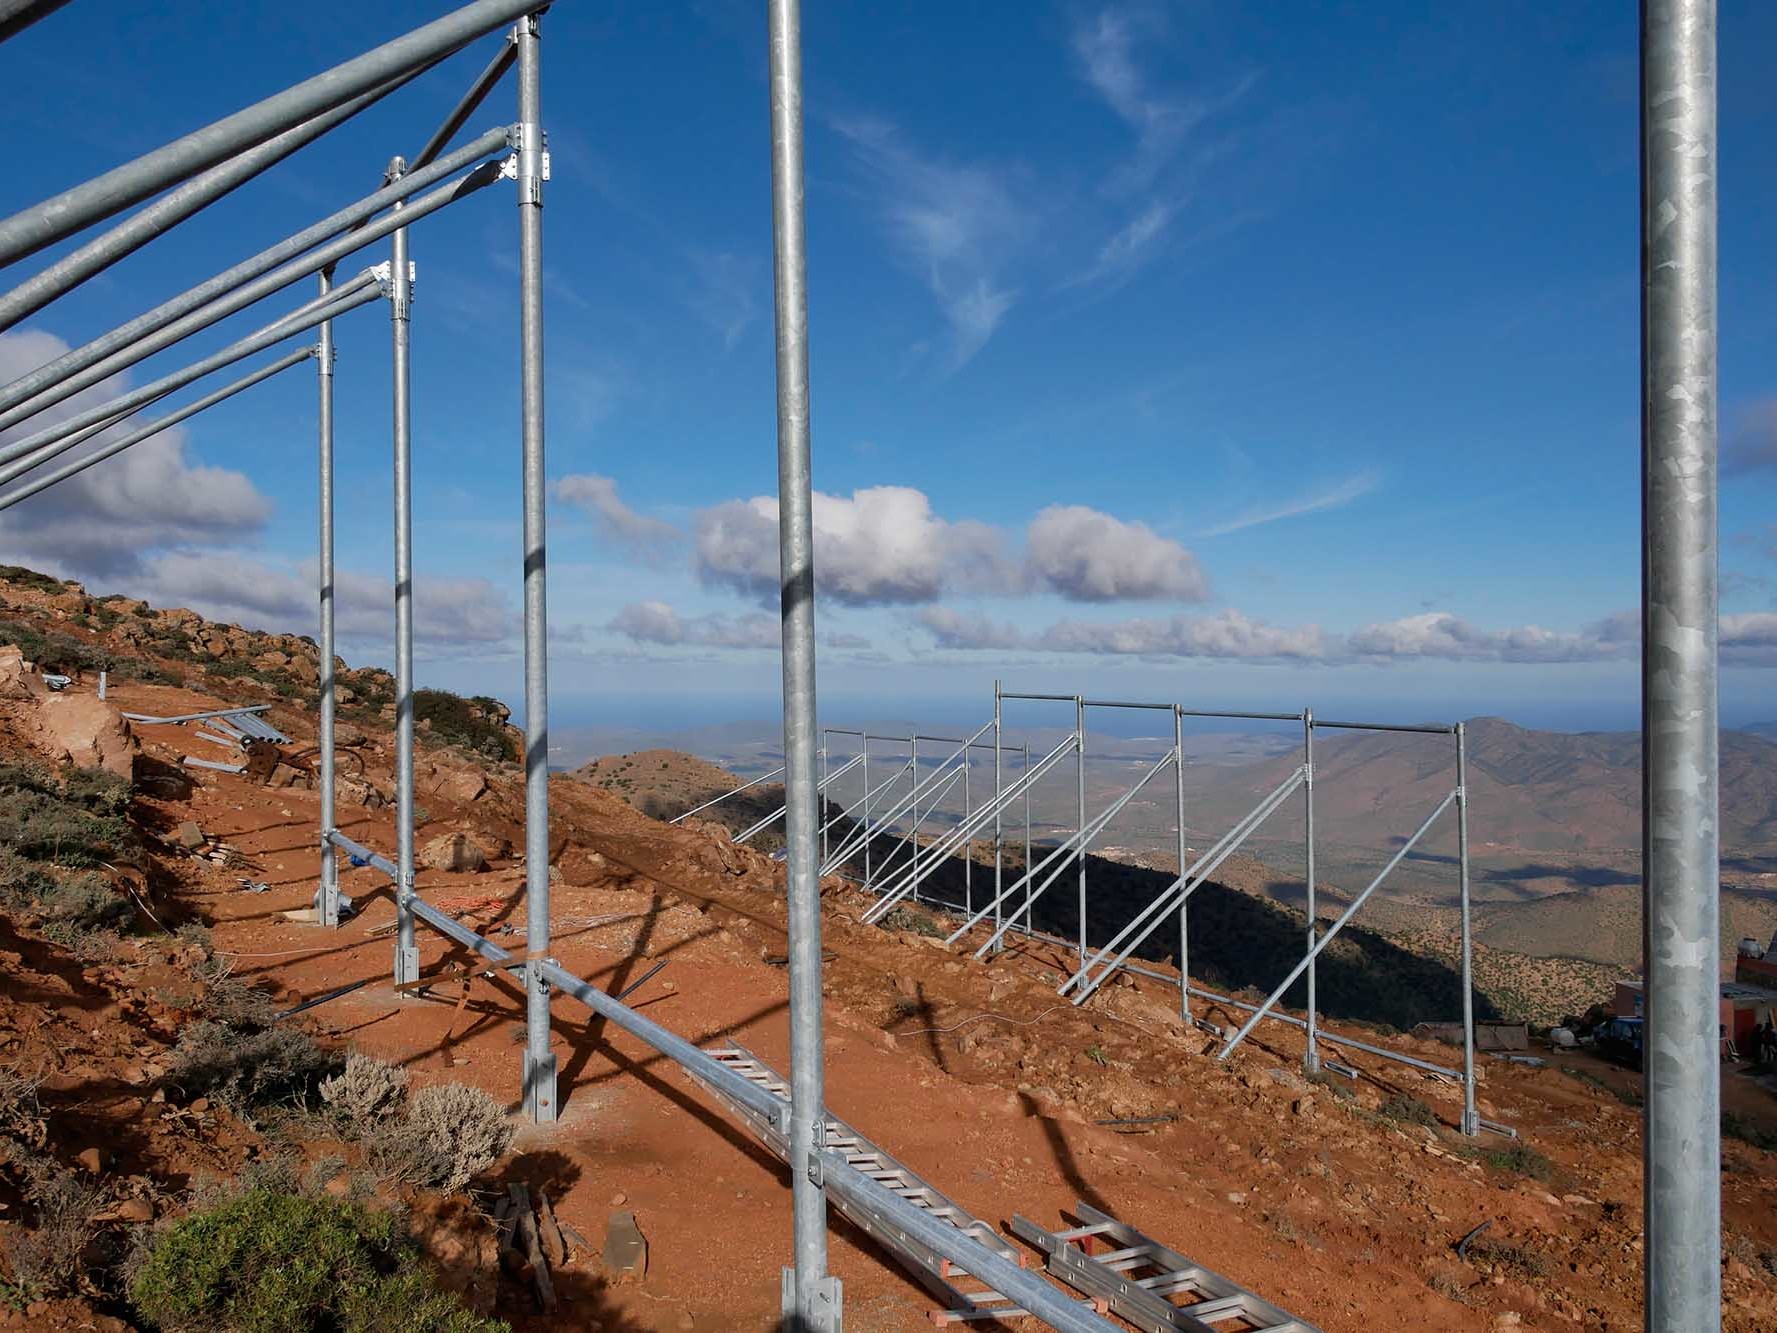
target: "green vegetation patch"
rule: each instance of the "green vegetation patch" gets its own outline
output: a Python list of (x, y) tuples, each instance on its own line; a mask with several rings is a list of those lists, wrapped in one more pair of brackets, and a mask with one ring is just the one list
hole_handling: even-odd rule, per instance
[(483, 696), (465, 698), (443, 690), (419, 689), (414, 694), (415, 722), (429, 724), (432, 736), (447, 744), (502, 761), (517, 761), (520, 757), (518, 742), (503, 720), (507, 711), (499, 701)]
[(153, 1237), (129, 1287), (130, 1299), (147, 1326), (169, 1333), (500, 1333), (508, 1325), (472, 1314), (452, 1295), (439, 1288), (397, 1215), (334, 1199), (259, 1188), (184, 1218)]

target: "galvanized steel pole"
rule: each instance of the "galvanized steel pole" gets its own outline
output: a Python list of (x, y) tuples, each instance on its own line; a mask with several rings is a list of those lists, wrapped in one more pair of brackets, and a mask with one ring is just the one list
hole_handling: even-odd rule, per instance
[[(1077, 828), (1083, 832), (1087, 823), (1085, 781), (1085, 710), (1083, 698), (1076, 696), (1076, 738)], [(1083, 837), (1078, 848), (1078, 946), (1080, 962), (1083, 968), (1087, 955), (1087, 850)], [(1027, 897), (1027, 923), (1030, 899)]]
[(996, 929), (1003, 924), (1003, 910), (1001, 903), (1003, 892), (1003, 845), (1002, 806), (1003, 792), (1002, 733), (1003, 727), (1001, 683), (997, 678), (994, 683), (993, 733), (994, 737), (994, 824), (993, 829), (995, 920)]
[(1646, 984), (1645, 1083), (1646, 1328), (1700, 1333), (1720, 1329), (1720, 1155), (1717, 489), (1717, 7), (1713, 0), (1644, 0), (1641, 8), (1643, 343), (1643, 781)]
[[(318, 555), (319, 630), (318, 634), (320, 826), (320, 872), (316, 911), (318, 924), (331, 927), (339, 925), (340, 909), (336, 852), (330, 839), (336, 823), (335, 721), (336, 717), (335, 638), (334, 427), (334, 347), (332, 323), (330, 319), (319, 326), (318, 371), (319, 532)], [(318, 278), (320, 294), (324, 297), (332, 290), (331, 272), (323, 271)]]
[[(1029, 875), (1032, 865), (1033, 844), (1032, 835), (1032, 811), (1030, 790), (1028, 785), (1023, 792), (1024, 834), (1024, 872)], [(1027, 740), (1022, 745), (1022, 761), (1021, 776), (1029, 773), (1031, 764), (1029, 744)], [(1027, 932), (1033, 929), (1029, 899), (1027, 895), (1024, 917), (1024, 928)]]
[(821, 924), (815, 817), (816, 668), (809, 372), (799, 0), (768, 0), (768, 17), (776, 349), (782, 657), (791, 1046), (790, 1162), (793, 1184), (794, 1269), (784, 1278), (784, 1316), (793, 1333), (836, 1333), (842, 1324), (840, 1283), (827, 1272), (827, 1206), (822, 1171), (824, 1111)]
[[(1177, 704), (1173, 706), (1175, 750), (1176, 846), (1180, 877), (1186, 873), (1187, 839), (1186, 835), (1182, 712)], [(1181, 898), (1179, 906), (1179, 950), (1180, 1014), (1188, 1027), (1192, 1024), (1189, 997), (1189, 963), (1188, 898)]]
[(519, 113), (517, 190), (520, 225), (520, 280), (522, 388), (523, 618), (525, 677), (525, 805), (527, 992), (527, 1041), (523, 1074), (524, 1104), (533, 1121), (546, 1124), (557, 1119), (556, 1060), (550, 1048), (550, 991), (543, 969), (550, 943), (546, 561), (542, 210), (544, 169), (541, 117), (539, 19), (533, 14), (517, 24)]
[[(1304, 1059), (1305, 1068), (1311, 1075), (1319, 1070), (1317, 995), (1317, 961), (1313, 952), (1318, 939), (1315, 846), (1314, 783), (1314, 723), (1312, 709), (1305, 708), (1302, 715), (1305, 837), (1305, 907), (1307, 927), (1307, 947), (1311, 959), (1306, 975), (1306, 1041)], [(1465, 956), (1466, 960), (1466, 909), (1465, 905)]]
[(911, 897), (915, 904), (919, 902), (918, 886), (920, 881), (919, 873), (921, 817), (918, 794), (919, 786), (917, 738), (909, 738), (909, 767), (913, 822), (911, 838), (912, 846), (913, 886)]
[[(412, 905), (414, 893), (414, 729), (411, 390), (410, 339), (412, 285), (407, 228), (392, 232), (390, 293), (393, 360), (393, 460), (396, 656), (396, 787), (398, 935), (395, 948), (394, 983), (398, 985), (419, 979), (419, 962)], [(405, 170), (405, 160), (397, 156), (390, 164), (389, 179), (397, 179)]]
[(1459, 874), (1462, 1011), (1464, 1038), (1464, 1106), (1462, 1131), (1471, 1136), (1479, 1133), (1479, 1116), (1476, 1100), (1475, 1065), (1475, 1041), (1468, 817), (1469, 795), (1468, 791), (1465, 728), (1460, 722), (1455, 729), (1457, 776), (1458, 862)]
[(0, 42), (11, 39), (26, 28), (52, 13), (66, 4), (69, 0), (0, 0)]
[(0, 267), (22, 258), (324, 112), (457, 49), (478, 37), (516, 19), (538, 0), (477, 0), (450, 14), (138, 158), (0, 221)]

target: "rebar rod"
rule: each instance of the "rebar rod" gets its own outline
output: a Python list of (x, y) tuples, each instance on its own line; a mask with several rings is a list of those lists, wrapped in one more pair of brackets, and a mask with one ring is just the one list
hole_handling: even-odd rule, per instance
[(66, 191), (31, 206), (0, 223), (0, 267), (22, 258), (299, 124), (520, 17), (538, 0), (476, 0), (448, 15)]

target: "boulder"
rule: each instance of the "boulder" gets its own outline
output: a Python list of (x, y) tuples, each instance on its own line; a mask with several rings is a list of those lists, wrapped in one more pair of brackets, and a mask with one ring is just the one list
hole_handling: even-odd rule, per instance
[(481, 769), (469, 764), (432, 756), (422, 762), (422, 770), (418, 775), (417, 787), (428, 795), (461, 804), (472, 803), (488, 790), (487, 778)]
[(26, 661), (20, 648), (10, 645), (0, 646), (0, 699), (33, 700), (45, 696), (48, 692), (33, 664)]
[(465, 834), (457, 832), (431, 839), (421, 850), (419, 857), (421, 864), (429, 868), (448, 872), (465, 873), (480, 872), (486, 868), (487, 858), (481, 847)]
[(56, 694), (41, 699), (27, 720), (29, 741), (55, 763), (70, 763), (78, 767), (104, 770), (129, 781), (133, 775), (134, 759), (140, 747), (127, 721), (112, 704), (89, 694)]

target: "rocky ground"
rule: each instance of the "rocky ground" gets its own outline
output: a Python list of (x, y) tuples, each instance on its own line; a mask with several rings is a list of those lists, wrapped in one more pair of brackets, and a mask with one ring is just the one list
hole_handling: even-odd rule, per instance
[[(1147, 979), (1111, 986), (1080, 1010), (1053, 993), (1070, 960), (1046, 945), (1016, 947), (987, 965), (944, 947), (915, 913), (893, 931), (858, 924), (865, 897), (834, 880), (825, 893), (828, 1097), (833, 1109), (980, 1216), (1056, 1225), (1077, 1200), (1109, 1210), (1331, 1333), (1397, 1325), (1436, 1330), (1640, 1328), (1640, 1121), (1632, 1090), (1595, 1075), (1484, 1060), (1483, 1114), (1518, 1128), (1519, 1141), (1455, 1135), (1456, 1085), (1359, 1055), (1360, 1080), (1302, 1078), (1298, 1031), (1270, 1023), (1225, 1065), (1214, 1061), (1207, 1033), (1180, 1024), (1175, 989)], [(36, 1078), (46, 1149), (96, 1186), (89, 1226), (110, 1247), (187, 1206), (192, 1182), (278, 1152), (323, 1150), (287, 1128), (281, 1137), (166, 1086), (168, 1048), (191, 1014), (192, 943), (161, 926), (201, 918), (231, 979), (264, 988), (290, 1008), (359, 980), (368, 983), (299, 1016), (320, 1039), (402, 1064), (415, 1082), (468, 1081), (516, 1109), (523, 994), (504, 973), (452, 974), (427, 994), (399, 998), (388, 987), (394, 905), (374, 868), (344, 866), (343, 882), (362, 910), (336, 932), (298, 920), (315, 886), (317, 798), (294, 763), (265, 786), (235, 775), (181, 770), (183, 755), (213, 752), (186, 727), (117, 725), (108, 743), (129, 752), (141, 867), (115, 881), (142, 909), (116, 940), (76, 952), (1, 912), (0, 1067)], [(789, 1240), (789, 1190), (784, 1168), (676, 1066), (564, 998), (554, 1006), (564, 1117), (554, 1128), (528, 1128), (467, 1201), (406, 1193), (418, 1229), (451, 1283), (519, 1328), (769, 1329)], [(781, 867), (708, 825), (661, 825), (602, 788), (562, 775), (551, 782), (555, 955), (572, 971), (614, 991), (666, 963), (628, 1002), (697, 1043), (738, 1040), (783, 1070), (788, 1040)], [(421, 894), (516, 949), (524, 926), (520, 775), (481, 746), (500, 718), (483, 706), (460, 743), (421, 749)], [(113, 674), (108, 708), (164, 715), (236, 700), (264, 701), (299, 750), (314, 732), (297, 699), (313, 648), (252, 637), (210, 659), (125, 650), (69, 591), (9, 587), (0, 618), (143, 663)], [(622, 1281), (584, 1260), (557, 1273), (562, 1310), (544, 1320), (521, 1276), (500, 1270), (485, 1209), (514, 1180), (549, 1194), (562, 1221), (599, 1246), (614, 1212), (632, 1213), (649, 1246), (646, 1276)], [(1736, 1137), (1723, 1150), (1725, 1326), (1746, 1331), (1777, 1327), (1777, 1157)], [(853, 1330), (922, 1327), (931, 1301), (882, 1251), (840, 1222), (831, 1247)], [(369, 676), (340, 824), (354, 839), (392, 851), (391, 749)], [(100, 1296), (41, 1303), (22, 1318), (45, 1328), (126, 1327), (127, 1311)], [(0, 749), (49, 755), (54, 745), (30, 721), (46, 704), (37, 696), (0, 701)], [(463, 961), (455, 948), (422, 931), (422, 968), (441, 976)], [(9, 1254), (32, 1230), (12, 1186), (0, 1222)], [(225, 667), (246, 652), (285, 654), (262, 678)], [(1386, 1044), (1438, 1061), (1450, 1048), (1391, 1037)], [(187, 646), (228, 632), (184, 631)], [(87, 678), (67, 698), (92, 698)]]

